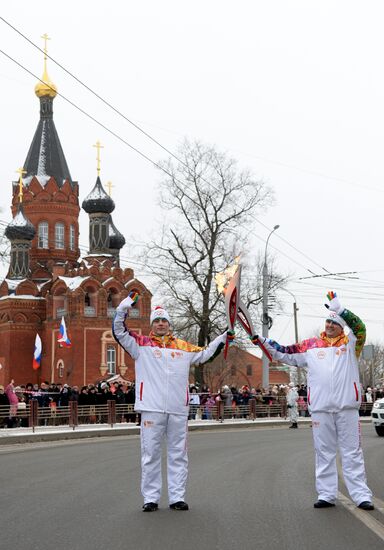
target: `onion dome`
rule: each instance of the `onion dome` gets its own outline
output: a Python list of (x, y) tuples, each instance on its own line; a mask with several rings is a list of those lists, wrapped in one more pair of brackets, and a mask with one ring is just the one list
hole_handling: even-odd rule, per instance
[(34, 237), (36, 232), (34, 227), (32, 224), (24, 214), (23, 209), (22, 203), (20, 203), (16, 214), (12, 221), (8, 225), (5, 230), (5, 235), (10, 241), (17, 240), (26, 240), (31, 241)]
[(110, 216), (109, 223), (109, 248), (112, 249), (120, 249), (124, 246), (126, 241), (125, 240), (124, 236), (118, 231), (113, 222), (111, 217)]
[(55, 98), (57, 94), (57, 88), (50, 79), (48, 75), (47, 68), (47, 41), (50, 39), (46, 33), (40, 38), (43, 38), (45, 42), (44, 53), (44, 66), (43, 75), (40, 81), (36, 84), (35, 89), (35, 93), (37, 97), (42, 98), (44, 97)]
[(36, 96), (40, 98), (45, 97), (55, 98), (57, 94), (57, 88), (53, 82), (50, 79), (45, 68), (41, 81), (38, 82), (35, 87), (35, 92)]
[(105, 213), (109, 214), (113, 211), (115, 207), (115, 203), (111, 198), (106, 192), (103, 187), (99, 177), (97, 177), (96, 183), (94, 187), (84, 200), (82, 204), (82, 208), (89, 214), (98, 213)]

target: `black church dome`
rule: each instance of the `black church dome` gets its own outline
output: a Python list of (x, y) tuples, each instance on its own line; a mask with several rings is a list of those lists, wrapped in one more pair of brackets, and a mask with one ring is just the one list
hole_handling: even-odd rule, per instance
[(97, 177), (96, 183), (94, 187), (84, 200), (82, 204), (82, 208), (89, 214), (96, 213), (106, 213), (110, 214), (115, 208), (115, 204), (111, 197), (107, 194), (103, 187), (99, 177)]
[(109, 248), (112, 249), (120, 249), (124, 246), (126, 241), (125, 240), (124, 236), (118, 231), (113, 222), (111, 217), (110, 216), (109, 225)]
[(9, 223), (5, 230), (5, 235), (10, 241), (19, 239), (22, 240), (27, 240), (31, 241), (34, 237), (36, 232), (33, 225), (24, 214), (22, 203), (19, 203), (18, 210), (12, 221)]

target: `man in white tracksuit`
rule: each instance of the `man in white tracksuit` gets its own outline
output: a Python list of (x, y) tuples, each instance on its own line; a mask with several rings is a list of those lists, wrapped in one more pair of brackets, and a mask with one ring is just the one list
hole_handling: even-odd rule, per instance
[(287, 401), (288, 417), (291, 423), (290, 428), (297, 428), (298, 426), (297, 422), (298, 418), (298, 405), (297, 403), (299, 395), (298, 394), (297, 389), (292, 382), (289, 385), (289, 389), (287, 395)]
[[(156, 308), (150, 315), (151, 331), (150, 336), (139, 335), (127, 329), (124, 322), (128, 309), (134, 305), (138, 298), (137, 294), (131, 293), (117, 308), (113, 324), (113, 333), (116, 340), (135, 361), (136, 385), (136, 393), (135, 410), (141, 413), (141, 459), (142, 471), (141, 488), (144, 501), (143, 512), (157, 511), (162, 489), (161, 466), (161, 447), (165, 437), (167, 441), (167, 465), (168, 493), (170, 508), (176, 510), (188, 510), (188, 505), (185, 501), (185, 497), (188, 469), (187, 442), (189, 403), (189, 370), (191, 365), (200, 365), (214, 358), (223, 349), (228, 333), (221, 334), (205, 349), (175, 338), (170, 331), (170, 319), (167, 311), (162, 308)], [(228, 338), (233, 339), (232, 332)]]
[[(361, 439), (359, 412), (361, 400), (361, 393), (357, 358), (361, 352), (366, 338), (366, 329), (362, 321), (353, 313), (341, 306), (335, 292), (331, 292), (327, 295), (330, 302), (325, 324), (325, 331), (318, 337), (312, 338), (290, 346), (283, 346), (270, 339), (260, 339), (275, 359), (292, 366), (307, 368), (308, 403), (311, 413), (316, 462), (316, 487), (318, 494), (318, 501), (314, 504), (315, 508), (334, 507), (338, 492), (336, 458), (337, 446), (341, 456), (343, 474), (346, 486), (352, 499), (358, 507), (364, 510), (373, 510), (372, 494), (367, 485)], [(343, 329), (347, 325), (351, 331), (346, 335)], [(255, 344), (259, 337), (252, 338)]]

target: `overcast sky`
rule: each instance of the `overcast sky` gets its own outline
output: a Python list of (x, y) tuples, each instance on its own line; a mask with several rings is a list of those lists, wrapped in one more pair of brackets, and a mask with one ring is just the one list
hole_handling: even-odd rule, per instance
[[(277, 203), (250, 226), (255, 252), (264, 251), (265, 241), (274, 224), (281, 225), (268, 242), (279, 271), (290, 275), (289, 290), (296, 298), (299, 309), (299, 337), (309, 337), (323, 325), (325, 293), (330, 287), (337, 290), (343, 304), (366, 320), (369, 341), (384, 343), (384, 264), (382, 251), (383, 183), (384, 86), (383, 67), (384, 35), (382, 31), (384, 8), (382, 0), (294, 0), (205, 0), (81, 1), (51, 2), (21, 0), (3, 5), (0, 15), (42, 48), (41, 34), (48, 33), (50, 55), (172, 152), (184, 136), (211, 144), (237, 159), (241, 168), (247, 168), (274, 188)], [(54, 100), (54, 119), (73, 179), (80, 183), (80, 203), (90, 191), (96, 180), (95, 140), (102, 141), (101, 180), (113, 182), (112, 196), (117, 205), (112, 218), (129, 243), (123, 250), (124, 263), (134, 268), (136, 276), (147, 283), (145, 268), (129, 247), (130, 240), (147, 240), (161, 218), (157, 203), (160, 172), (149, 162), (59, 97)], [(24, 163), (39, 117), (39, 103), (33, 91), (37, 80), (0, 53), (1, 110), (0, 219), (10, 221), (11, 181), (18, 178), (14, 171)], [(165, 153), (49, 61), (48, 72), (58, 91), (154, 161), (167, 157)], [(42, 54), (0, 20), (0, 48), (37, 76), (42, 76)], [(291, 294), (281, 293), (287, 313), (276, 319), (270, 336), (283, 343), (292, 343), (294, 335)], [(324, 274), (324, 269), (332, 273), (353, 272), (358, 279), (328, 280), (324, 278), (300, 279), (313, 273)], [(88, 216), (81, 212), (81, 245), (88, 246)]]

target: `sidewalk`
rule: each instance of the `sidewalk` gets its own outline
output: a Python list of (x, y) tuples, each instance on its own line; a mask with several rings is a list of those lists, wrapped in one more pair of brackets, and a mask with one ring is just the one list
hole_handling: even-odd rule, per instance
[[(41, 426), (32, 431), (32, 428), (26, 428), (0, 429), (0, 445), (18, 444), (48, 441), (54, 441), (74, 439), (135, 435), (140, 434), (140, 427), (133, 424), (123, 423), (112, 426), (106, 424), (84, 425), (79, 425), (74, 429), (68, 426)], [(214, 420), (189, 420), (188, 425), (189, 431), (222, 430), (238, 428), (251, 429), (266, 427), (289, 427), (289, 421), (281, 418), (259, 418), (254, 420), (240, 419), (227, 419), (221, 422)], [(310, 427), (311, 423), (311, 418), (301, 418), (299, 421), (299, 427)], [(370, 417), (361, 417), (362, 423), (371, 423)]]

